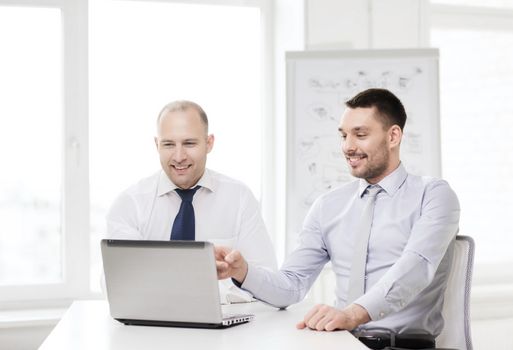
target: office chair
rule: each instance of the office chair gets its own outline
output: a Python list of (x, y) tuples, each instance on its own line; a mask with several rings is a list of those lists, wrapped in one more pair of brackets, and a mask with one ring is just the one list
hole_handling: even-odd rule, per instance
[(447, 285), (442, 313), (445, 321), (444, 329), (437, 339), (437, 348), (452, 348), (460, 350), (473, 350), (471, 336), (469, 307), (472, 275), (475, 245), (471, 237), (457, 235), (455, 244), (453, 259)]

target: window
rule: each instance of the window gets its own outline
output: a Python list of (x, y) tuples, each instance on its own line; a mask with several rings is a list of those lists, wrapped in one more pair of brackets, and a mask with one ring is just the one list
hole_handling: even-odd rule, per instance
[(99, 238), (104, 232), (104, 216), (114, 197), (125, 188), (160, 168), (153, 140), (157, 114), (166, 103), (176, 99), (190, 99), (201, 104), (209, 116), (216, 143), (207, 164), (211, 168), (240, 179), (249, 184), (257, 197), (261, 195), (261, 172), (263, 152), (263, 119), (264, 33), (263, 14), (269, 7), (267, 1), (220, 0), (213, 5), (208, 1), (66, 0), (24, 0), (22, 6), (15, 0), (0, 0), (0, 92), (3, 100), (0, 106), (0, 154), (3, 166), (0, 175), (0, 211), (3, 227), (0, 237), (0, 305), (20, 301), (84, 297), (99, 289)]
[[(513, 176), (513, 159), (509, 154), (513, 147), (513, 140), (510, 135), (513, 128), (513, 108), (510, 102), (513, 96), (513, 12), (506, 9), (491, 9), (483, 11), (467, 6), (455, 6), (432, 5), (431, 45), (440, 48), (441, 114), (443, 169), (444, 176), (459, 195), (462, 208), (460, 232), (472, 236), (476, 241), (476, 283), (492, 280), (496, 282), (513, 282), (512, 272), (492, 267), (512, 261), (509, 247), (513, 244), (513, 225), (508, 217), (513, 208), (513, 186), (510, 181)], [(492, 2), (496, 6), (506, 6), (506, 2)], [(482, 0), (478, 5), (485, 5)], [(476, 0), (471, 5), (478, 4)]]
[(62, 259), (61, 250), (62, 240), (61, 213), (63, 140), (62, 85), (62, 51), (61, 14), (58, 8), (31, 8), (0, 6), (0, 46), (2, 50), (0, 57), (0, 125), (0, 157), (2, 164), (0, 175), (0, 214), (2, 225), (0, 236), (0, 285), (17, 285), (55, 283), (62, 281)]
[[(207, 167), (240, 179), (250, 185), (258, 199), (259, 194), (262, 161), (261, 98), (261, 10), (257, 7), (250, 7), (139, 1), (93, 1), (91, 3), (90, 27), (91, 117), (90, 122), (91, 250), (93, 263), (100, 262), (99, 239), (105, 232), (105, 215), (114, 198), (124, 189), (161, 168), (154, 142), (157, 113), (166, 103), (179, 99), (193, 100), (201, 105), (209, 116), (210, 132), (216, 136), (214, 147), (208, 158)], [(97, 289), (101, 268), (92, 268), (91, 286)], [(116, 26), (111, 24), (115, 16)]]
[(82, 248), (88, 237), (87, 205), (88, 201), (87, 172), (87, 153), (84, 154), (84, 136), (87, 132), (83, 122), (87, 117), (87, 79), (87, 60), (87, 45), (84, 22), (88, 14), (82, 0), (26, 0), (22, 2), (10, 0), (0, 0), (0, 43), (2, 50), (0, 57), (0, 92), (2, 96), (0, 115), (2, 126), (0, 130), (2, 167), (0, 178), (0, 213), (4, 227), (0, 237), (0, 304), (17, 305), (17, 301), (59, 299), (82, 295), (89, 265), (88, 256)]

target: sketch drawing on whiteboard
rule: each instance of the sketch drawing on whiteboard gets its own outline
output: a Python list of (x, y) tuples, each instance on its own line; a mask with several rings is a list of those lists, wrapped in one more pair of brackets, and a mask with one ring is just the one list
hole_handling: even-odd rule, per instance
[(401, 91), (408, 90), (416, 78), (424, 72), (421, 67), (412, 67), (404, 72), (398, 73), (390, 70), (386, 70), (379, 72), (370, 72), (363, 70), (359, 70), (354, 77), (344, 78), (344, 84), (340, 85), (345, 87), (351, 95), (357, 92), (373, 87), (380, 88), (384, 88), (397, 91)]
[(308, 159), (315, 158), (319, 156), (326, 160), (333, 159), (338, 162), (342, 157), (341, 151), (337, 147), (340, 143), (339, 137), (335, 135), (336, 127), (333, 127), (334, 133), (333, 135), (326, 134), (324, 135), (306, 136), (302, 137), (298, 142), (297, 147), (298, 147), (298, 151), (297, 155), (302, 159)]
[(423, 75), (423, 68), (416, 66), (412, 66), (401, 72), (389, 70), (376, 71), (364, 70), (359, 70), (351, 76), (342, 78), (338, 80), (329, 78), (319, 77), (319, 76), (308, 79), (308, 87), (317, 93), (334, 93), (343, 92), (351, 96), (360, 91), (373, 87), (390, 89), (396, 91), (407, 91), (414, 82), (418, 76)]
[(390, 90), (399, 97), (405, 106), (408, 118), (403, 137), (401, 151), (401, 159), (410, 173), (417, 174), (439, 176), (440, 168), (438, 77), (438, 49), (416, 49), (414, 50), (352, 50), (335, 52), (297, 52), (287, 53), (287, 128), (288, 132), (287, 171), (287, 249), (292, 249), (302, 222), (309, 208), (318, 196), (354, 180), (350, 173), (342, 152), (340, 135), (337, 130), (342, 115), (346, 107), (345, 102), (360, 92), (369, 88), (384, 88)]
[(404, 145), (404, 148), (409, 152), (407, 153), (412, 154), (421, 155), (423, 151), (422, 146), (422, 135), (419, 133), (405, 130), (402, 141)]
[[(298, 164), (302, 165), (297, 169), (308, 185), (300, 190), (299, 196), (300, 200), (305, 207), (309, 207), (313, 202), (317, 196), (341, 185), (342, 184), (351, 180), (348, 170), (343, 159), (342, 150), (336, 145), (340, 145), (340, 138), (334, 134), (322, 134), (320, 135), (303, 137), (299, 142), (297, 155)], [(334, 131), (337, 128), (333, 127)]]
[(308, 108), (308, 115), (310, 115), (314, 120), (319, 121), (337, 121), (337, 117), (333, 115), (331, 108), (327, 105), (322, 103), (312, 103)]
[[(335, 164), (319, 164), (315, 163), (315, 173), (311, 173), (312, 176), (310, 181), (311, 187), (309, 190), (305, 191), (302, 200), (303, 207), (309, 208), (318, 196), (326, 192), (336, 188), (345, 183), (349, 182), (352, 178), (347, 169), (345, 168), (343, 163)], [(323, 168), (319, 171), (318, 167)]]
[(308, 80), (308, 86), (313, 89), (319, 92), (333, 92), (337, 91), (341, 84), (340, 82), (330, 79), (326, 79), (315, 77), (313, 77)]
[(321, 147), (318, 141), (321, 138), (318, 136), (314, 136), (312, 137), (305, 137), (299, 140), (297, 144), (298, 148), (298, 156), (301, 158), (311, 158), (315, 157), (319, 155), (321, 151)]

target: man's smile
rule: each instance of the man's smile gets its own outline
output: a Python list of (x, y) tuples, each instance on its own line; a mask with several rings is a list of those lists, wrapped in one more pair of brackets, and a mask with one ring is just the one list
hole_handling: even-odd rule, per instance
[(176, 172), (181, 173), (183, 173), (187, 171), (192, 165), (193, 164), (183, 165), (178, 165), (172, 164), (170, 165)]
[(346, 155), (346, 159), (350, 166), (354, 167), (358, 166), (361, 160), (367, 158), (367, 155), (363, 154), (355, 154), (351, 155)]

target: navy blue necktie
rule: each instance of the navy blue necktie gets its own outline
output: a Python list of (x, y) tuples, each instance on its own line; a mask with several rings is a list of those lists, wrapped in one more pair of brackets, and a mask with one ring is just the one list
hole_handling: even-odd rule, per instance
[(192, 205), (193, 196), (197, 190), (200, 186), (196, 186), (195, 188), (191, 189), (184, 190), (180, 189), (176, 189), (177, 194), (178, 193), (182, 200), (179, 211), (174, 221), (171, 233), (170, 240), (195, 240), (195, 220), (194, 209)]

